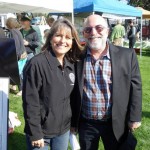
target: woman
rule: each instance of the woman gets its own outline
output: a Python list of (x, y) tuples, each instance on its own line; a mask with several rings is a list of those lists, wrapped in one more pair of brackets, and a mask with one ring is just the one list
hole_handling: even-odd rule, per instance
[(25, 51), (26, 53), (26, 50), (24, 46), (23, 39), (23, 38), (19, 30), (20, 26), (20, 25), (16, 19), (15, 18), (11, 18), (11, 17), (6, 20), (6, 25), (10, 32), (10, 36), (9, 37), (14, 39), (15, 40), (16, 50), (17, 56), (19, 60), (21, 56)]
[[(27, 56), (25, 47), (23, 42), (23, 38), (20, 31), (19, 32), (20, 25), (16, 19), (15, 18), (11, 18), (11, 17), (6, 20), (6, 25), (9, 30), (9, 37), (14, 39), (16, 48), (16, 52), (18, 60), (23, 59), (25, 59)], [(22, 94), (22, 73), (19, 73), (20, 75), (20, 80), (21, 84), (18, 86), (19, 92), (18, 91), (17, 96), (21, 96)], [(16, 90), (16, 86), (13, 86), (13, 90)], [(18, 71), (20, 72), (20, 70)]]
[(80, 42), (78, 38), (77, 33), (73, 25), (66, 19), (60, 19), (55, 22), (52, 27), (50, 31), (45, 44), (42, 49), (44, 51), (33, 58), (32, 58), (28, 65), (27, 65), (24, 70), (23, 95), (23, 104), (25, 123), (25, 134), (26, 132), (28, 150), (33, 150), (40, 149), (48, 150), (48, 146), (50, 146), (52, 150), (67, 150), (68, 144), (70, 125), (71, 118), (70, 97), (72, 91), (74, 86), (75, 77), (74, 72), (74, 63), (78, 58), (81, 49)]

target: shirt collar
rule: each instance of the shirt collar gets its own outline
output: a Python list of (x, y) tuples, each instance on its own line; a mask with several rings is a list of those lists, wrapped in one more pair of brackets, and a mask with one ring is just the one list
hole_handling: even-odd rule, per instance
[(110, 58), (111, 60), (110, 55), (110, 51), (108, 41), (107, 44), (107, 48), (106, 52), (107, 50), (106, 55), (109, 60)]
[(65, 56), (64, 58), (64, 67), (68, 67), (72, 69), (73, 71), (74, 65), (74, 64), (69, 61), (68, 60)]
[[(50, 59), (53, 66), (58, 67), (62, 66), (61, 65), (56, 57), (55, 53), (51, 50), (49, 50)], [(73, 70), (74, 65), (70, 62), (68, 61), (66, 57), (64, 57), (64, 67), (68, 67), (72, 69)]]

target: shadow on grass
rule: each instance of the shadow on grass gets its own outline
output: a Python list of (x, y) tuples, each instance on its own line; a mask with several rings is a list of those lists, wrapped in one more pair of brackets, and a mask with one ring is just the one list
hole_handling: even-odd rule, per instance
[[(146, 53), (148, 52), (142, 52), (142, 56), (145, 56), (150, 57), (150, 52)], [(137, 53), (138, 56), (140, 56), (140, 53)]]
[(26, 142), (25, 135), (20, 133), (14, 132), (13, 134), (9, 134), (8, 137), (8, 150), (26, 150), (27, 149), (26, 146)]
[(150, 118), (150, 112), (146, 111), (143, 111), (142, 114), (143, 117)]
[(142, 53), (142, 56), (145, 56), (150, 57), (150, 53)]

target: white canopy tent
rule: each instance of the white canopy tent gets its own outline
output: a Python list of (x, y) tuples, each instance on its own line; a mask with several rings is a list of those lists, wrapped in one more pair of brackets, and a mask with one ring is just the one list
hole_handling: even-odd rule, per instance
[(73, 11), (73, 0), (41, 0), (24, 0), (0, 0), (0, 13), (17, 13), (24, 12), (41, 13), (51, 13), (49, 12), (56, 13), (60, 12), (65, 13), (71, 13), (72, 15), (72, 22), (74, 22)]
[(0, 0), (0, 13), (17, 13), (25, 11), (26, 12), (30, 12), (35, 13), (39, 12), (41, 13), (58, 12), (68, 12), (68, 13), (73, 11), (73, 1), (71, 0), (62, 0), (64, 1), (56, 0), (25, 0)]

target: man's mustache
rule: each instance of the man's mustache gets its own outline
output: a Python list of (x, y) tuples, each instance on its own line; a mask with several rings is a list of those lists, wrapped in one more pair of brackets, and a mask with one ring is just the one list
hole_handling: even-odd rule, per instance
[(92, 36), (87, 39), (89, 39), (102, 38), (102, 36)]

